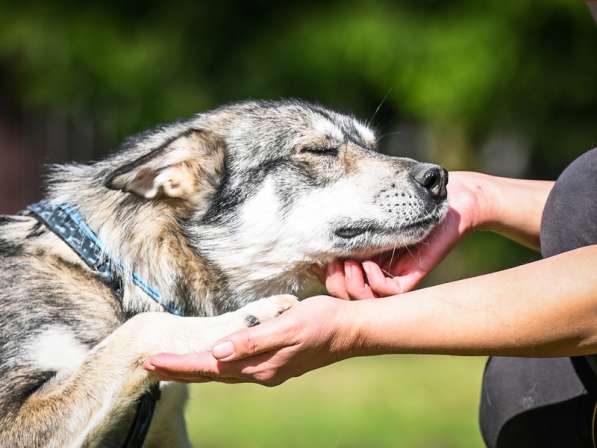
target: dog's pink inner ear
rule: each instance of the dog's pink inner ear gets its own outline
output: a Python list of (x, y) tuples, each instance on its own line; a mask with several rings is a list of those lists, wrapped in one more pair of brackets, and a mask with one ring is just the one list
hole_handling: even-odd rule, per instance
[(176, 198), (189, 199), (196, 192), (197, 186), (191, 167), (184, 163), (180, 163), (155, 171), (149, 168), (143, 168), (138, 171), (133, 178), (124, 188), (125, 191), (132, 192), (147, 199), (154, 199), (161, 196)]
[(223, 164), (223, 145), (206, 133), (197, 131), (188, 133), (176, 139), (154, 157), (139, 165), (133, 162), (132, 168), (123, 172), (116, 171), (117, 174), (112, 176), (106, 185), (110, 188), (116, 189), (135, 194), (146, 199), (174, 198), (187, 200), (191, 202), (199, 202), (214, 189), (213, 180), (218, 178)]

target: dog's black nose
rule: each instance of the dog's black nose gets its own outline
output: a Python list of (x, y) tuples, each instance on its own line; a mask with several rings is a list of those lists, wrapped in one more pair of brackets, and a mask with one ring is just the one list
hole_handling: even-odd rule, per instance
[(438, 200), (444, 200), (447, 196), (448, 172), (440, 166), (427, 163), (418, 163), (413, 169), (411, 173), (412, 178), (427, 191), (432, 198)]

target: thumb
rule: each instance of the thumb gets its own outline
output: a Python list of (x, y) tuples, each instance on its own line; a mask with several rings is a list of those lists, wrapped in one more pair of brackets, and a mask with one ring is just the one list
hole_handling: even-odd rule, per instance
[(254, 327), (244, 329), (217, 341), (211, 349), (212, 356), (220, 361), (232, 361), (247, 358), (259, 354), (272, 351), (288, 345), (285, 336), (285, 325), (286, 315), (282, 315), (277, 318)]

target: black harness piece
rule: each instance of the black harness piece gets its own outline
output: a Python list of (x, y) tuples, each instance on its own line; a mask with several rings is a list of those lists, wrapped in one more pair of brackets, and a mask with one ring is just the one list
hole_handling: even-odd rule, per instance
[[(125, 272), (121, 263), (112, 259), (107, 253), (103, 245), (95, 233), (91, 230), (75, 207), (69, 204), (55, 204), (48, 201), (42, 201), (28, 207), (24, 213), (32, 215), (65, 242), (105, 284), (109, 286), (117, 298), (122, 302), (124, 290), (123, 279)], [(136, 413), (131, 427), (122, 448), (139, 448), (143, 446), (152, 420), (157, 401), (160, 397), (159, 383), (154, 385), (138, 399)], [(182, 311), (171, 305), (163, 302), (159, 292), (147, 284), (139, 274), (132, 272), (131, 281), (153, 300), (160, 304), (167, 312), (177, 315), (183, 315)]]

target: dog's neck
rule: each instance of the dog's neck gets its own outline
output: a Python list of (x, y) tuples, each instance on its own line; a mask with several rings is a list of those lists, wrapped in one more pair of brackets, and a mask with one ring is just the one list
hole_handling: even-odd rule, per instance
[(235, 292), (236, 298), (243, 303), (260, 298), (282, 293), (290, 293), (302, 297), (311, 292), (321, 292), (320, 284), (313, 272), (314, 264), (320, 264), (323, 260), (310, 260), (289, 241), (280, 241), (274, 230), (271, 235), (255, 236), (251, 230), (247, 233), (239, 229), (232, 231), (230, 227), (207, 225), (196, 229), (190, 228), (189, 232), (200, 251), (222, 269), (227, 276), (227, 284), (230, 290)]
[[(186, 210), (174, 201), (145, 201), (122, 192), (109, 190), (103, 186), (103, 180), (109, 168), (101, 164), (86, 166), (65, 166), (57, 168), (52, 175), (49, 197), (53, 202), (73, 204), (102, 242), (111, 258), (120, 262), (129, 273), (135, 272), (141, 275), (148, 284), (159, 291), (165, 301), (183, 311), (185, 315), (210, 315), (222, 312), (222, 301), (219, 296), (225, 295), (226, 287), (222, 284), (218, 269), (209, 263), (189, 245), (181, 223)], [(134, 284), (130, 275), (124, 275), (124, 289), (123, 308), (126, 313), (131, 314), (146, 311), (162, 311), (163, 309)]]

